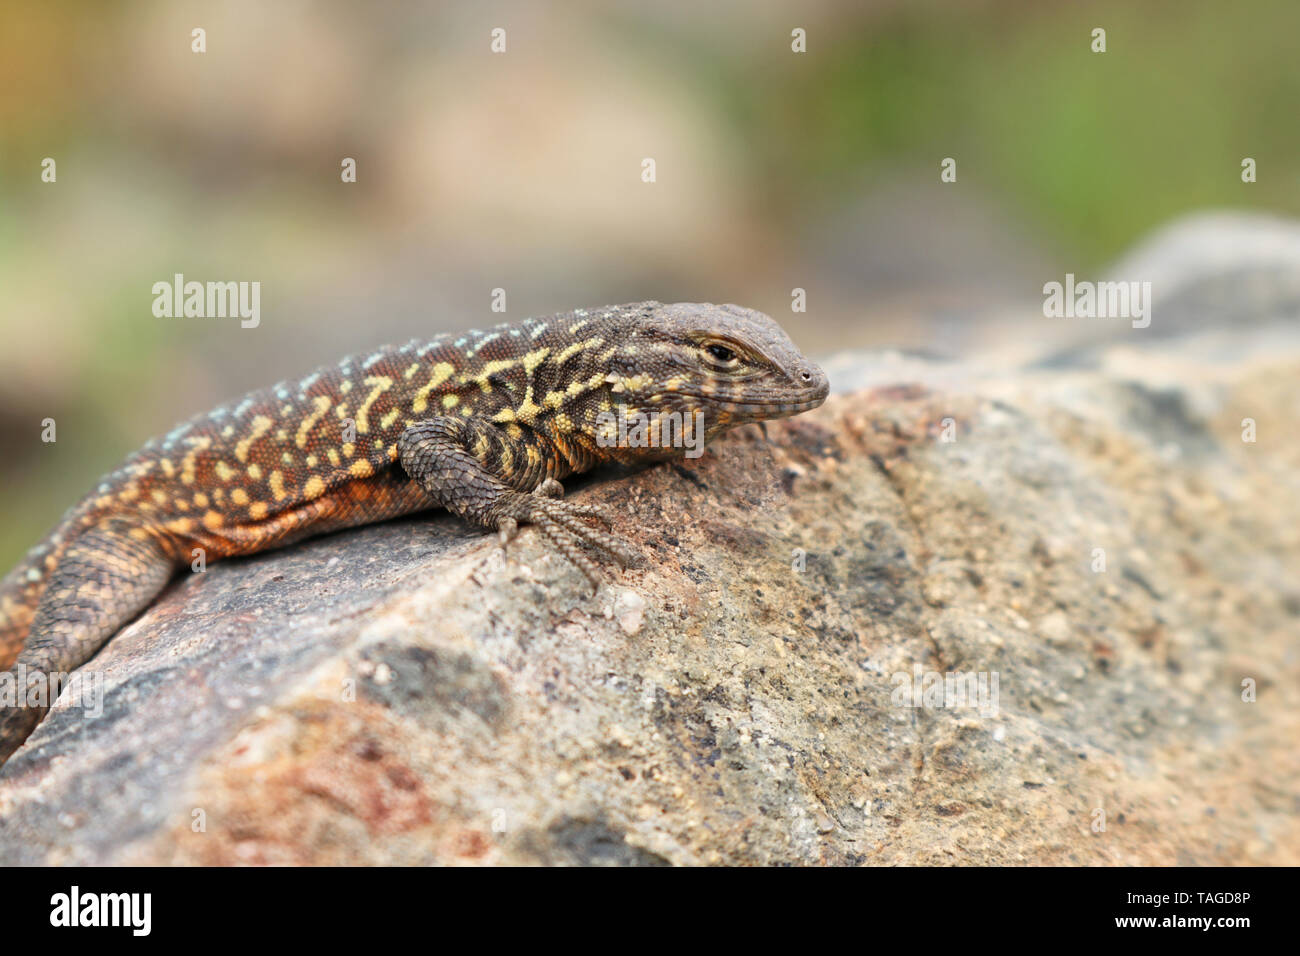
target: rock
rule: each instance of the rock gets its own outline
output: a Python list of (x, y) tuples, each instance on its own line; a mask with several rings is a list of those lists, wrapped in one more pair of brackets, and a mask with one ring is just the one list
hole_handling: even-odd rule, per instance
[[(814, 414), (721, 438), (701, 460), (572, 483), (569, 494), (616, 508), (619, 531), (645, 551), (644, 568), (616, 572), (594, 598), (583, 577), (526, 530), (503, 560), (494, 540), (441, 513), (340, 534), (248, 560), (224, 562), (181, 581), (91, 663), (107, 685), (103, 714), (92, 720), (64, 700), (0, 773), (0, 863), (11, 864), (1284, 864), (1300, 863), (1300, 442), (1300, 352), (1287, 329), (1261, 325), (1217, 362), (1194, 338), (1140, 336), (1090, 347), (1087, 363), (1009, 368), (987, 354), (959, 364), (887, 354), (841, 356), (828, 365), (841, 393)], [(945, 701), (943, 679), (976, 696)], [(1242, 441), (1244, 418), (1257, 422), (1257, 441)]]

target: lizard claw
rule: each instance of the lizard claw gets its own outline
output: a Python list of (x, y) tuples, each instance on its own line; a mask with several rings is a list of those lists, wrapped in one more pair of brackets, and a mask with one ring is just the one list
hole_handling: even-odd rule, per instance
[(498, 519), (497, 523), (500, 545), (503, 551), (518, 533), (518, 524), (515, 518), (508, 516), (504, 516)]

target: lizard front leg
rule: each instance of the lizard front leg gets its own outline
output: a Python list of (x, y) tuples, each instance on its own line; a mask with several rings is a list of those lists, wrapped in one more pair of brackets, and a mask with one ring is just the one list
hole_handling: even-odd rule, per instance
[[(592, 516), (609, 525), (608, 517), (598, 508), (561, 501), (562, 485), (535, 465), (530, 466), (529, 445), (510, 437), (494, 424), (442, 415), (410, 425), (398, 441), (399, 460), (408, 474), (440, 505), (471, 523), (499, 531), (504, 544), (515, 532), (520, 523), (532, 523), (557, 550), (580, 569), (596, 589), (601, 579), (597, 567), (581, 548), (583, 543), (603, 550), (625, 564), (635, 563), (636, 554), (622, 541), (581, 521)], [(531, 490), (519, 490), (512, 484)]]
[[(156, 536), (127, 522), (110, 520), (85, 530), (69, 544), (45, 588), (35, 612), (27, 641), (14, 664), (14, 673), (26, 675), (26, 684), (15, 683), (16, 705), (0, 708), (0, 764), (20, 745), (48, 712), (52, 678), (64, 676), (89, 660), (117, 630), (130, 621), (156, 597), (174, 573), (175, 565)], [(34, 682), (46, 682), (46, 705), (28, 706), (27, 689)]]

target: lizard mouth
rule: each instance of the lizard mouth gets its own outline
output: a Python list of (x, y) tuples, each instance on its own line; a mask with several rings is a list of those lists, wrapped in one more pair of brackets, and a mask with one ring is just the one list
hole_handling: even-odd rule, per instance
[(754, 420), (768, 420), (791, 417), (821, 406), (826, 400), (826, 392), (819, 392), (815, 397), (794, 401), (778, 398), (744, 402), (732, 402), (718, 397), (695, 394), (690, 396), (714, 407), (718, 412), (724, 412), (733, 417)]
[(766, 418), (775, 418), (793, 416), (816, 408), (822, 405), (826, 399), (824, 395), (816, 398), (797, 402), (780, 401), (739, 403), (726, 405), (727, 410), (744, 415), (754, 415)]
[(715, 406), (734, 415), (766, 419), (790, 417), (817, 408), (825, 402), (829, 392), (829, 383), (824, 380), (815, 387), (790, 395), (751, 399), (747, 401), (736, 401), (715, 395), (692, 393), (692, 397)]

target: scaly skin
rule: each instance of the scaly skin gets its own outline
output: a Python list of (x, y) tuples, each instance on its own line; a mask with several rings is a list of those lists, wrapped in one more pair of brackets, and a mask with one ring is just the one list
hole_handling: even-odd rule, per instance
[[(562, 501), (560, 479), (607, 462), (629, 463), (683, 453), (681, 448), (619, 446), (607, 433), (609, 413), (702, 413), (705, 439), (740, 424), (790, 416), (822, 404), (829, 390), (824, 373), (804, 357), (772, 319), (735, 305), (642, 303), (583, 310), (378, 350), (264, 390), (190, 420), (136, 452), (96, 487), (0, 584), (0, 669), (22, 664), (29, 679), (72, 671), (91, 658), (112, 635), (142, 611), (200, 548), (206, 561), (267, 550), (313, 535), (440, 506), (509, 540), (520, 523), (531, 523), (596, 585), (599, 575), (584, 543), (626, 562), (634, 556), (622, 542), (580, 519), (604, 517), (594, 508)], [(0, 707), (0, 762), (16, 749), (44, 715), (44, 706)]]

